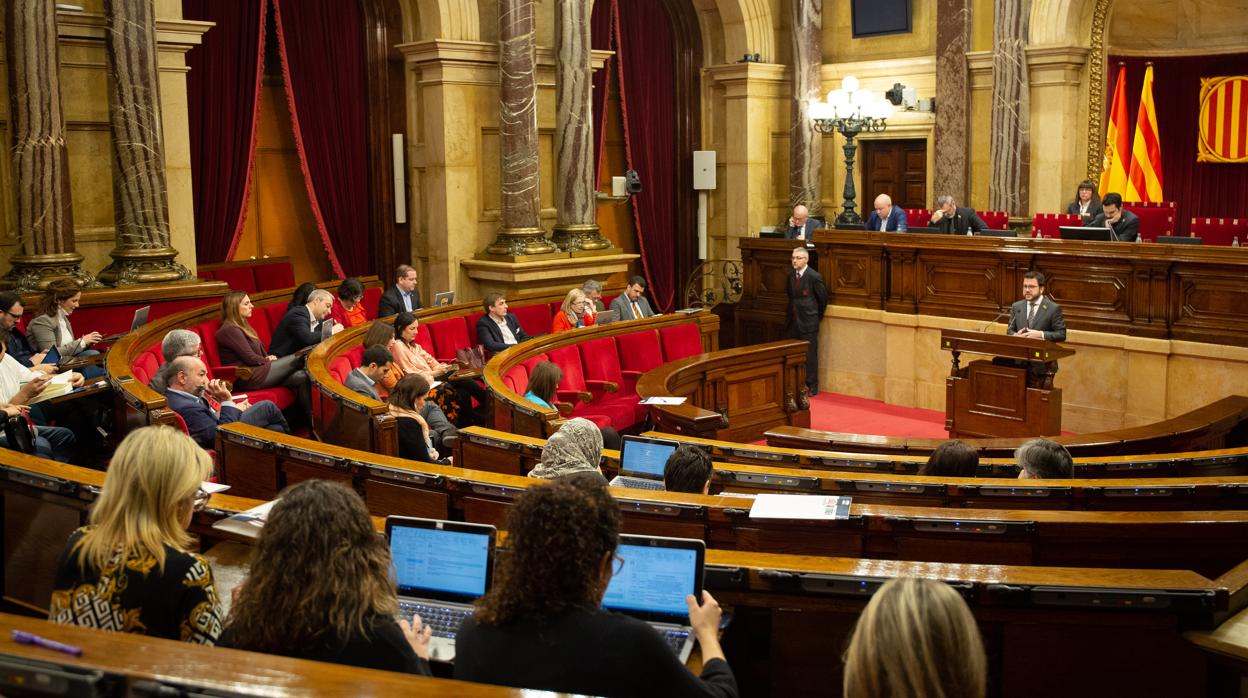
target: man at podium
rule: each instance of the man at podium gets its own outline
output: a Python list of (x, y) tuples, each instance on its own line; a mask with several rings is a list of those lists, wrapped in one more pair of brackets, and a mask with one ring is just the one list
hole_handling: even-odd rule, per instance
[(1055, 302), (1045, 297), (1045, 275), (1037, 270), (1025, 273), (1022, 287), (1024, 299), (1012, 304), (1007, 334), (1056, 342), (1066, 341), (1066, 325), (1061, 307)]

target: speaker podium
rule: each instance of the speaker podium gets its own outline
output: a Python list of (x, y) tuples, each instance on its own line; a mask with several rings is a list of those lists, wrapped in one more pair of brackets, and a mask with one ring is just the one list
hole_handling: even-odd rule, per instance
[[(946, 381), (946, 427), (951, 438), (1018, 437), (1055, 436), (1061, 433), (1062, 390), (1052, 387), (1057, 360), (1074, 355), (1075, 351), (1049, 341), (975, 331), (944, 330), (941, 335), (941, 349), (952, 353), (952, 370)], [(963, 352), (991, 356), (992, 360), (976, 360), (963, 367), (959, 359)]]

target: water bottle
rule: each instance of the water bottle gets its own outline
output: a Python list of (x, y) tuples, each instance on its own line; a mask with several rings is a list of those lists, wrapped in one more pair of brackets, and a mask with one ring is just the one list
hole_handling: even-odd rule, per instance
[(1239, 240), (1237, 235), (1233, 239), (1231, 246), (1234, 247), (1239, 247)]

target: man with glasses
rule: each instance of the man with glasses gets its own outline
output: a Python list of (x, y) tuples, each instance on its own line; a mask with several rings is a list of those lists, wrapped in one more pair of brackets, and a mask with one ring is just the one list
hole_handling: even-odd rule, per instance
[(25, 367), (34, 369), (44, 373), (55, 373), (55, 366), (41, 363), (47, 352), (35, 353), (26, 338), (25, 333), (17, 326), (24, 312), (24, 308), (20, 295), (12, 291), (0, 292), (0, 330), (8, 331), (9, 337), (8, 354)]

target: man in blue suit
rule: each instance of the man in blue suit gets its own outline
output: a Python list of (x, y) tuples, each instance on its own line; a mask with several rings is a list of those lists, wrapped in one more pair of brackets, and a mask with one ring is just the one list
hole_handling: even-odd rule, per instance
[(906, 232), (908, 228), (907, 217), (904, 209), (893, 205), (890, 196), (881, 193), (875, 200), (874, 206), (875, 210), (866, 221), (864, 228), (869, 231), (892, 232)]
[[(283, 433), (289, 433), (289, 427), (279, 408), (271, 401), (262, 401), (251, 405), (244, 399), (236, 402), (226, 384), (219, 380), (208, 380), (205, 364), (198, 357), (182, 356), (174, 359), (169, 368), (166, 396), (170, 408), (183, 418), (190, 436), (203, 448), (215, 448), (215, 436), (218, 426), (237, 421)], [(205, 394), (220, 403), (218, 410), (210, 403)]]

